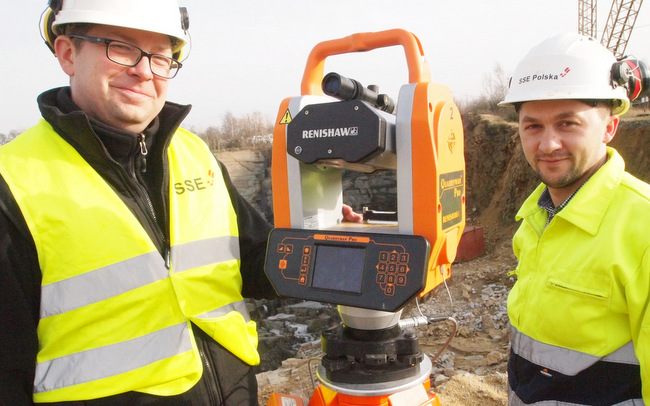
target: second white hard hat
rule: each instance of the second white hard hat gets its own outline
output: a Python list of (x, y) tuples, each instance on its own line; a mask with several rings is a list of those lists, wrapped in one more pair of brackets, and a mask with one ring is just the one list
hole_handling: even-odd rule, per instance
[(593, 39), (576, 33), (564, 33), (550, 38), (533, 47), (517, 66), (510, 83), (508, 92), (505, 98), (499, 105), (512, 105), (528, 101), (565, 99), (590, 100), (613, 100), (613, 114), (623, 114), (629, 109), (630, 103), (625, 88), (613, 82), (611, 72), (616, 59), (612, 52)]

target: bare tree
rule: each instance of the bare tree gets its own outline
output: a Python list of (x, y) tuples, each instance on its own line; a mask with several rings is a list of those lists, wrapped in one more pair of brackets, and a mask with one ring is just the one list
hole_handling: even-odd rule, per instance
[(237, 138), (238, 124), (238, 120), (232, 113), (228, 111), (228, 112), (224, 113), (222, 117), (222, 122), (220, 128), (221, 128), (221, 132), (226, 140), (231, 140)]
[(217, 151), (221, 149), (222, 145), (222, 139), (220, 131), (217, 127), (211, 126), (206, 129), (206, 130), (201, 136), (206, 142), (212, 151)]
[(510, 79), (501, 65), (497, 63), (490, 72), (486, 72), (483, 76), (483, 94), (476, 99), (462, 104), (461, 109), (461, 113), (485, 113), (498, 115), (511, 121), (513, 113), (510, 109), (498, 107), (498, 103), (504, 99), (507, 93)]
[(491, 72), (484, 74), (483, 83), (484, 95), (488, 102), (495, 105), (504, 99), (507, 93), (509, 85), (509, 77), (501, 65), (496, 62)]

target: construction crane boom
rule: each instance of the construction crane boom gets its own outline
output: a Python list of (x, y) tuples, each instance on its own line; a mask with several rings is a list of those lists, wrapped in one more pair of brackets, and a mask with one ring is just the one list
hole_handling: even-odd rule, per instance
[(597, 0), (579, 0), (578, 17), (578, 33), (595, 38), (597, 38), (597, 8), (596, 4)]
[(618, 59), (625, 55), (625, 51), (640, 8), (642, 4), (643, 0), (613, 0), (611, 8), (603, 34), (601, 38), (601, 43), (613, 52)]

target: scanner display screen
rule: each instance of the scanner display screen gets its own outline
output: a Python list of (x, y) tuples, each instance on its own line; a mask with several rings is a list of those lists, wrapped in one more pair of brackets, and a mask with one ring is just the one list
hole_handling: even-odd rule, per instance
[(364, 248), (335, 246), (325, 245), (318, 245), (317, 248), (313, 274), (312, 287), (320, 289), (325, 289), (334, 291), (360, 294), (362, 286), (366, 249)]

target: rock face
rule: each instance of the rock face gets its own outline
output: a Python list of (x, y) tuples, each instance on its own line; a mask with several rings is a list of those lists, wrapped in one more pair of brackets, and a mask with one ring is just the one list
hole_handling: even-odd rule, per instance
[(224, 151), (215, 153), (216, 158), (224, 164), (233, 183), (242, 196), (262, 213), (268, 220), (272, 220), (271, 167), (270, 166), (271, 158), (270, 147), (265, 149)]

